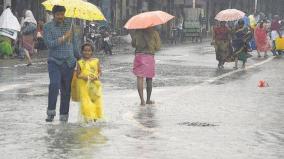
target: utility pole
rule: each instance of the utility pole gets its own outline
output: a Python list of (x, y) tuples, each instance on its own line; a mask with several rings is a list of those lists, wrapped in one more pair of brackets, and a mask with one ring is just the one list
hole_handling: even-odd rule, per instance
[(196, 8), (196, 0), (193, 0), (193, 6), (192, 4), (193, 8)]
[(4, 0), (4, 10), (5, 10), (7, 6), (11, 6), (11, 0)]
[(258, 0), (255, 0), (254, 12), (256, 13), (257, 12), (257, 8)]
[(228, 8), (231, 9), (232, 7), (232, 0), (229, 0)]

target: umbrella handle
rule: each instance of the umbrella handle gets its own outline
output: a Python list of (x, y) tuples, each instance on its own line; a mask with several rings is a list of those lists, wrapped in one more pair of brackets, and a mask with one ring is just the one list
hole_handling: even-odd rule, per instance
[[(70, 31), (72, 32), (72, 37), (73, 39), (73, 25), (74, 19), (72, 18), (71, 26), (69, 30)], [(68, 40), (68, 44), (72, 43), (71, 42), (71, 38), (69, 39)]]
[[(72, 32), (72, 39), (73, 37), (73, 28), (74, 18), (72, 18), (70, 30), (68, 30)], [(74, 8), (73, 17), (75, 16), (75, 12), (76, 8)], [(71, 39), (69, 39), (68, 42), (69, 45), (71, 43)]]

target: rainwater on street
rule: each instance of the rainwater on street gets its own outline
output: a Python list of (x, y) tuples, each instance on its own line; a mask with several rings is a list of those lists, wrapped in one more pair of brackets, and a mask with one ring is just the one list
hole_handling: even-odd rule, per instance
[[(56, 116), (54, 123), (45, 123), (49, 78), (48, 78), (46, 58), (37, 58), (32, 66), (26, 67), (23, 61), (0, 61), (0, 159), (32, 159), (36, 158), (45, 159), (165, 159), (284, 159), (284, 153), (284, 61), (284, 57), (274, 57), (270, 53), (268, 58), (258, 58), (256, 52), (252, 53), (253, 57), (249, 59), (246, 69), (233, 70), (234, 63), (226, 63), (224, 70), (217, 69), (214, 48), (207, 42), (200, 44), (188, 44), (164, 47), (155, 57), (157, 65), (156, 71), (157, 75), (154, 79), (153, 97), (155, 105), (140, 106), (138, 94), (136, 90), (136, 77), (132, 74), (133, 54), (118, 53), (112, 56), (97, 55), (101, 61), (103, 72), (102, 81), (104, 88), (104, 99), (105, 119), (93, 125), (87, 125), (79, 122), (79, 105), (71, 101), (70, 110), (69, 124), (61, 124)], [(262, 88), (257, 87), (259, 80), (265, 80), (270, 86)]]

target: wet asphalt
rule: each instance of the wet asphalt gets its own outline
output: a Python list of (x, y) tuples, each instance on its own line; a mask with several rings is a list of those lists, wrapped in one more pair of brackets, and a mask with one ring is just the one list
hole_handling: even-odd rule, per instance
[[(283, 123), (284, 115), (284, 88), (283, 84), (284, 76), (284, 57), (272, 57), (271, 52), (269, 58), (257, 58), (257, 54), (253, 52), (253, 57), (249, 59), (246, 69), (233, 70), (234, 63), (227, 63), (223, 70), (218, 69), (213, 47), (207, 42), (200, 44), (187, 44), (171, 46), (165, 46), (156, 56), (157, 67), (154, 82), (153, 97), (155, 104), (141, 107), (136, 89), (136, 79), (132, 72), (132, 65), (134, 56), (131, 49), (127, 48), (110, 57), (102, 54), (95, 55), (100, 58), (103, 70), (102, 80), (104, 91), (104, 99), (105, 119), (93, 125), (87, 125), (79, 122), (79, 104), (71, 102), (69, 124), (60, 124), (57, 116), (52, 124), (44, 122), (47, 104), (48, 85), (49, 81), (47, 71), (46, 58), (35, 59), (33, 66), (25, 67), (24, 61), (14, 60), (0, 60), (0, 154), (3, 159), (31, 158), (78, 159), (137, 159), (171, 159), (175, 158), (180, 159), (280, 159), (284, 158), (284, 127)], [(262, 88), (257, 87), (259, 80), (265, 80), (269, 86)]]

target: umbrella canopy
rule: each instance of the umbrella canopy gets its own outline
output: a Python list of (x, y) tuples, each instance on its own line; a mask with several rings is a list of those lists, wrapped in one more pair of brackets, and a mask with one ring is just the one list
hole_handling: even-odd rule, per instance
[(215, 17), (216, 20), (221, 21), (233, 21), (241, 19), (245, 16), (245, 13), (239, 10), (235, 9), (225, 9), (227, 10), (223, 10), (218, 13)]
[(20, 31), (21, 27), (17, 19), (13, 14), (10, 9), (11, 8), (6, 8), (8, 9), (5, 9), (0, 17), (0, 28), (7, 29), (11, 30)]
[(163, 24), (174, 18), (175, 17), (165, 12), (161, 11), (149, 11), (151, 12), (146, 12), (136, 15), (129, 19), (127, 23), (126, 23), (124, 27), (127, 29), (143, 29), (151, 27), (158, 25)]
[(106, 20), (104, 16), (100, 10), (96, 6), (91, 3), (80, 0), (48, 0), (42, 3), (46, 10), (51, 11), (52, 11), (53, 6), (57, 5), (62, 6), (64, 6), (66, 9), (65, 16), (68, 17), (72, 18), (76, 18), (93, 21), (94, 20)]

